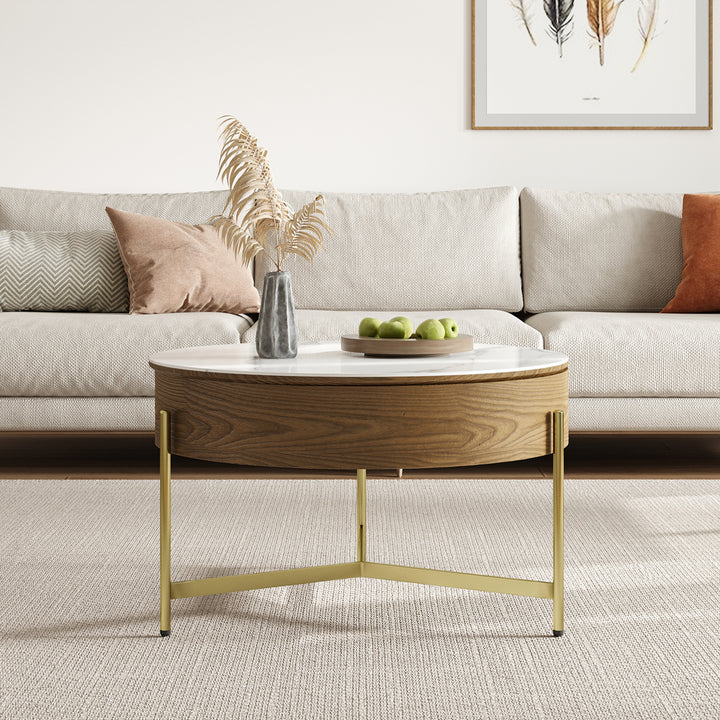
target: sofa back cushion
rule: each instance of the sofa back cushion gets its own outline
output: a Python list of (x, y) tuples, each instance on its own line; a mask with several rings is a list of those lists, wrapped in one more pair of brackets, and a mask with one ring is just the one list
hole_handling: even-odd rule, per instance
[[(324, 193), (328, 221), (335, 234), (325, 239), (326, 251), (320, 251), (311, 264), (295, 256), (288, 257), (285, 268), (292, 276), (295, 305), (302, 309), (363, 310), (379, 311), (484, 308), (519, 311), (522, 307), (519, 253), (518, 198), (515, 188), (498, 188), (411, 194), (346, 194)], [(295, 211), (316, 196), (315, 192), (283, 191), (283, 197)], [(262, 257), (256, 264), (256, 285), (261, 286), (265, 272), (274, 269), (268, 257)]]
[(658, 311), (672, 298), (679, 281), (683, 263), (681, 238), (682, 194), (603, 194), (526, 189), (520, 194), (523, 287), (526, 311), (532, 313), (551, 311)]
[(118, 209), (191, 224), (207, 223), (211, 216), (221, 213), (228, 191), (216, 191), (170, 194), (97, 194), (10, 188), (0, 188), (0, 230), (22, 230), (83, 231), (105, 229), (112, 232), (112, 226), (104, 208), (108, 206)]

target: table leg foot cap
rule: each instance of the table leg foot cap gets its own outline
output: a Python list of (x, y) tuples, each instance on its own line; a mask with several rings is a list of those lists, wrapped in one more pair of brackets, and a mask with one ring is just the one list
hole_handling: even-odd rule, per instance
[(564, 630), (553, 630), (553, 635), (556, 637), (562, 637), (564, 633)]
[(169, 630), (161, 630), (159, 634), (163, 637), (169, 636), (171, 631)]

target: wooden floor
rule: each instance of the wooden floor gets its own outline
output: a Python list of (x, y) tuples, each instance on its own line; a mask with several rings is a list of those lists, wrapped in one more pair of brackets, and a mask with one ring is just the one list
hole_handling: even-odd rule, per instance
[[(0, 433), (0, 478), (157, 478), (158, 468), (157, 451), (151, 434), (130, 433), (122, 434), (48, 434)], [(573, 435), (566, 451), (566, 478), (720, 478), (720, 434), (631, 435), (623, 434), (589, 435)], [(354, 473), (343, 471), (303, 471), (218, 464), (173, 457), (173, 477), (194, 478), (272, 477), (287, 478), (330, 477), (352, 477)], [(487, 466), (416, 471), (406, 470), (403, 476), (409, 479), (420, 477), (541, 478), (552, 476), (552, 461), (550, 456), (532, 460)], [(371, 471), (368, 476), (394, 476), (390, 468), (387, 472)]]

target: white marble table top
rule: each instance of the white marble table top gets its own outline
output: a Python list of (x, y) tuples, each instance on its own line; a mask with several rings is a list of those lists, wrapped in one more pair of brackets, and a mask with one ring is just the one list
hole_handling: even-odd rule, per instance
[(262, 359), (257, 356), (254, 344), (206, 346), (160, 352), (149, 358), (153, 365), (175, 369), (214, 373), (232, 373), (271, 376), (328, 377), (416, 377), (490, 374), (552, 368), (567, 363), (568, 357), (557, 352), (509, 346), (475, 344), (473, 351), (445, 356), (419, 357), (367, 357), (361, 354), (342, 351), (338, 343), (300, 345), (297, 357), (292, 359)]

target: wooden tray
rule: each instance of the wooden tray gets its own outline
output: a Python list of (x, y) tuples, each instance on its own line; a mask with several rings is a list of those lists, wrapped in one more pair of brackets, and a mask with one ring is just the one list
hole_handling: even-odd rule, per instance
[(429, 340), (407, 339), (379, 338), (364, 337), (357, 335), (345, 335), (341, 337), (341, 349), (348, 352), (361, 353), (370, 356), (390, 356), (401, 357), (446, 355), (467, 352), (473, 349), (473, 336), (462, 334), (455, 338), (448, 338), (441, 340)]

